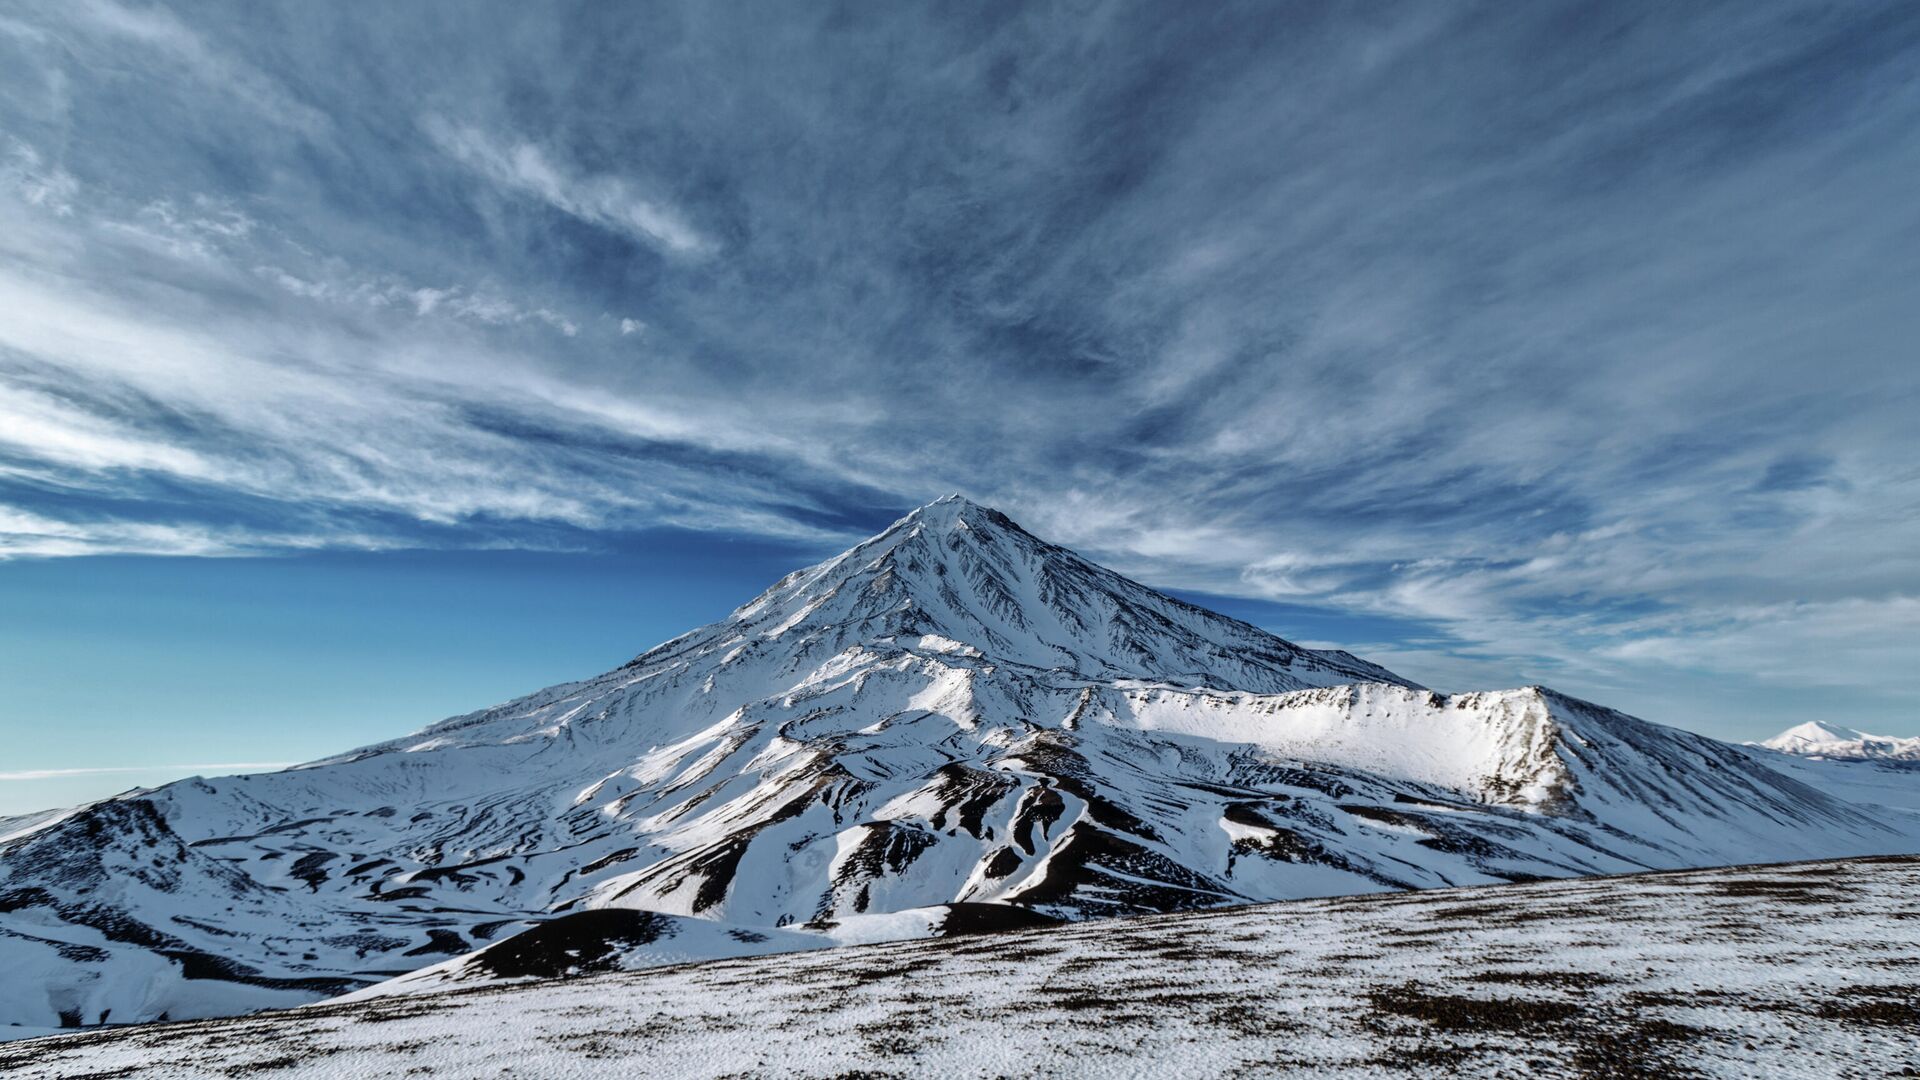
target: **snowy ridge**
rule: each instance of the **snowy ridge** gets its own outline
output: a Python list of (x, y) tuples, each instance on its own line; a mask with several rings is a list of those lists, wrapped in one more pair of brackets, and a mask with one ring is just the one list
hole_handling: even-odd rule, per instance
[[(0, 961), (31, 976), (0, 987), (0, 1031), (229, 1012), (319, 998), (435, 967), (399, 990), (498, 977), (497, 962), (553, 938), (614, 968), (855, 940), (864, 933), (939, 933), (956, 911), (972, 922), (1091, 918), (1304, 897), (1730, 863), (1920, 850), (1920, 818), (1899, 795), (1850, 802), (1837, 763), (1782, 758), (1644, 722), (1540, 688), (1442, 696), (1343, 653), (1314, 651), (1164, 596), (1029, 535), (995, 511), (950, 498), (921, 509), (839, 557), (791, 575), (723, 621), (667, 642), (614, 671), (431, 726), (415, 735), (281, 772), (179, 783), (25, 826), (0, 844)], [(501, 953), (490, 951), (530, 928), (537, 937)], [(572, 917), (612, 908), (644, 915)]]

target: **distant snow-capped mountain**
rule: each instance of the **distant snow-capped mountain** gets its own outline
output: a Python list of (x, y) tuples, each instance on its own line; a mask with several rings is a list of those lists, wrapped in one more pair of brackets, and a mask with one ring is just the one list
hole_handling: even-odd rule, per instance
[(1920, 761), (1920, 737), (1900, 738), (1867, 734), (1853, 729), (1821, 721), (1811, 721), (1791, 728), (1756, 745), (1801, 756), (1853, 760)]
[(419, 971), (397, 989), (504, 978), (519, 967), (623, 967), (1039, 921), (1198, 908), (1276, 899), (1718, 864), (1920, 850), (1920, 818), (1900, 799), (1852, 802), (1826, 763), (1795, 761), (1792, 777), (1768, 765), (1769, 755), (1645, 722), (1541, 688), (1443, 696), (1341, 651), (1314, 651), (1163, 595), (1031, 536), (998, 512), (952, 497), (922, 508), (839, 557), (790, 575), (724, 620), (667, 642), (609, 673), (436, 724), (414, 735), (280, 772), (188, 781), (12, 825), (0, 848), (0, 1031), (236, 1012), (342, 994)]

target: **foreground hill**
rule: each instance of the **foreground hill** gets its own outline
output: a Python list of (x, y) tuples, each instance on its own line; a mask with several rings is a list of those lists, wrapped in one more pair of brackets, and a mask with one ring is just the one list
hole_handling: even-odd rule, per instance
[(308, 1008), (253, 1017), (129, 1028), (0, 1046), (0, 1070), (25, 1078), (240, 1076), (949, 1076), (1050, 1075), (1253, 1076), (1913, 1076), (1920, 1036), (1920, 858), (1881, 858), (1695, 871), (1277, 904), (967, 938), (721, 961), (669, 969)]
[(398, 987), (413, 990), (492, 979), (507, 956), (542, 952), (513, 934), (575, 942), (614, 968), (945, 932), (951, 927), (1146, 914), (1281, 899), (1760, 861), (1920, 851), (1920, 820), (1903, 794), (1828, 783), (1845, 766), (1732, 746), (1537, 688), (1443, 696), (1343, 652), (1311, 650), (1153, 591), (1029, 534), (990, 508), (951, 498), (925, 507), (836, 558), (790, 575), (728, 618), (660, 645), (619, 669), (290, 771), (182, 783), (12, 824), (0, 845), (0, 1033), (233, 1013), (319, 1001), (429, 968)]

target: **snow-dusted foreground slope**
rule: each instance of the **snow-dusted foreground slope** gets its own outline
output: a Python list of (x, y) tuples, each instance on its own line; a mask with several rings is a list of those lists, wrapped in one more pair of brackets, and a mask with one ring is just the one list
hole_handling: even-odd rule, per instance
[(37, 1080), (91, 1076), (837, 1076), (1554, 1076), (1881, 1077), (1911, 1074), (1920, 1037), (1920, 859), (1896, 858), (1686, 872), (1278, 904), (970, 938), (724, 961), (650, 972), (311, 1008), (246, 1018), (140, 1027), (0, 1046), (0, 1071)]
[[(21, 819), (0, 849), (0, 1035), (88, 1024), (216, 1015), (332, 997), (432, 966), (406, 987), (490, 978), (520, 931), (580, 944), (615, 968), (935, 931), (948, 904), (998, 905), (999, 917), (1077, 919), (1305, 897), (1744, 862), (1920, 850), (1920, 801), (1875, 787), (1864, 802), (1846, 763), (1805, 761), (1653, 725), (1539, 688), (1442, 696), (1342, 652), (1316, 652), (1156, 593), (1029, 535), (999, 513), (960, 500), (943, 499), (835, 559), (789, 576), (726, 620), (665, 643), (619, 669), (292, 771), (180, 783), (47, 819)], [(669, 917), (569, 919), (601, 908)]]

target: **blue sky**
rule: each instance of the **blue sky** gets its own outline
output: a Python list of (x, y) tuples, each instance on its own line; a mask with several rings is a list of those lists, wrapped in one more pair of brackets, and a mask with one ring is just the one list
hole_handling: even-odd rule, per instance
[(1747, 739), (1814, 717), (1893, 734), (1919, 734), (1920, 408), (1920, 8), (1908, 3), (1036, 5), (354, 5), (57, 0), (0, 11), (0, 812), (113, 790), (131, 774), (43, 772), (264, 763), (319, 755), (622, 660), (943, 493), (959, 490), (1113, 566), (1308, 642), (1340, 644), (1444, 689), (1546, 683), (1671, 724)]

